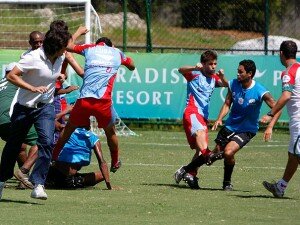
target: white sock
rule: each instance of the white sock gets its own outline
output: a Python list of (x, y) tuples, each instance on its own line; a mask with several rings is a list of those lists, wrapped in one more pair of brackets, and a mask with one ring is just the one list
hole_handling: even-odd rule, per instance
[(277, 183), (277, 185), (278, 189), (282, 192), (284, 192), (287, 187), (288, 183), (289, 182), (287, 182), (282, 179), (280, 179)]

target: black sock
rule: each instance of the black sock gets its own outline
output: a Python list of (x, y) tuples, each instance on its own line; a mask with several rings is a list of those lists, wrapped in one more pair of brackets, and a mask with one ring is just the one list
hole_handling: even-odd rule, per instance
[(206, 159), (205, 156), (203, 156), (202, 154), (199, 156), (191, 162), (186, 166), (184, 168), (186, 172), (193, 171), (191, 170), (195, 170), (199, 167), (206, 163)]
[(28, 174), (29, 172), (29, 170), (25, 168), (21, 167), (20, 169), (23, 174)]
[(230, 184), (231, 180), (231, 178), (234, 166), (235, 166), (234, 164), (232, 165), (226, 164), (225, 160), (224, 162), (224, 178), (223, 183)]

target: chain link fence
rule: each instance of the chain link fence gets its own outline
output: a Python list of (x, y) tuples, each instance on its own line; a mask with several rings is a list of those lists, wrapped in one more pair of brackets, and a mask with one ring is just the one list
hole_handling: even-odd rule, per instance
[[(102, 35), (110, 37), (113, 41), (115, 45), (126, 51), (151, 52), (197, 52), (209, 48), (215, 49), (221, 52), (251, 54), (274, 54), (278, 49), (278, 43), (287, 38), (300, 38), (300, 1), (296, 0), (213, 0), (129, 0), (117, 1), (94, 1), (95, 6), (99, 14), (103, 31)], [(249, 41), (244, 40), (256, 39)]]

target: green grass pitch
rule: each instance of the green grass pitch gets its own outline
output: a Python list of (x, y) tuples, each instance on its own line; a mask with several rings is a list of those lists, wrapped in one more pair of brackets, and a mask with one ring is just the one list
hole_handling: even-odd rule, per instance
[[(191, 190), (183, 183), (176, 185), (173, 179), (174, 172), (182, 165), (188, 163), (194, 152), (188, 148), (184, 132), (150, 131), (137, 131), (139, 137), (120, 137), (121, 157), (123, 165), (119, 171), (111, 175), (111, 180), (114, 190), (107, 191), (103, 182), (92, 188), (77, 190), (47, 190), (48, 200), (44, 201), (30, 198), (30, 190), (15, 190), (16, 181), (12, 179), (8, 182), (9, 187), (4, 189), (3, 199), (0, 203), (0, 224), (103, 224), (107, 225), (142, 224), (157, 224), (161, 225), (176, 224), (190, 225), (195, 224), (266, 224), (300, 224), (300, 216), (299, 212), (300, 202), (300, 176), (299, 169), (290, 183), (283, 199), (277, 199), (264, 189), (261, 183), (265, 180), (277, 179), (282, 176), (287, 158), (287, 150), (289, 135), (285, 132), (274, 132), (272, 141), (267, 143), (262, 141), (262, 133), (258, 133), (251, 142), (236, 155), (236, 164), (233, 175), (234, 191), (226, 192), (221, 190), (223, 174), (223, 161), (218, 161), (209, 167), (205, 166), (201, 169), (199, 174), (201, 190)], [(101, 137), (102, 146), (107, 162), (111, 162), (105, 139)], [(92, 164), (83, 171), (89, 171), (98, 169), (96, 160), (93, 156)], [(210, 132), (210, 148), (212, 148), (216, 132)], [(0, 141), (1, 151), (5, 142)]]

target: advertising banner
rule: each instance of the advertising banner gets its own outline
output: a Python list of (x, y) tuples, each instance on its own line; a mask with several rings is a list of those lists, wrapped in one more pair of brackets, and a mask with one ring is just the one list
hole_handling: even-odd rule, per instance
[[(178, 72), (178, 68), (185, 65), (194, 65), (200, 61), (200, 54), (177, 54), (173, 53), (161, 54), (137, 53), (127, 53), (126, 55), (131, 56), (134, 60), (136, 67), (135, 71), (130, 71), (121, 65), (114, 86), (113, 99), (115, 108), (121, 118), (150, 119), (181, 119), (186, 101), (186, 79)], [(236, 78), (237, 74), (238, 63), (244, 59), (252, 59), (256, 64), (257, 68), (255, 80), (261, 83), (268, 89), (276, 100), (281, 94), (281, 82), (280, 78), (281, 72), (284, 68), (281, 64), (278, 56), (227, 55), (219, 55), (218, 60), (218, 69), (223, 69), (228, 80)], [(213, 120), (217, 118), (227, 92), (227, 88), (216, 88), (211, 98), (210, 111), (209, 119)], [(0, 63), (2, 70), (2, 76), (4, 73), (5, 65), (13, 61), (19, 61), (20, 51), (12, 50), (0, 50)], [(73, 72), (72, 68), (68, 68), (69, 77), (65, 85), (81, 85), (82, 79)], [(79, 94), (75, 92), (68, 95), (69, 102), (74, 102)], [(282, 115), (280, 121), (289, 121), (285, 109)], [(84, 63), (84, 57), (77, 55), (76, 58), (82, 66)], [(270, 109), (264, 104), (261, 115)]]

